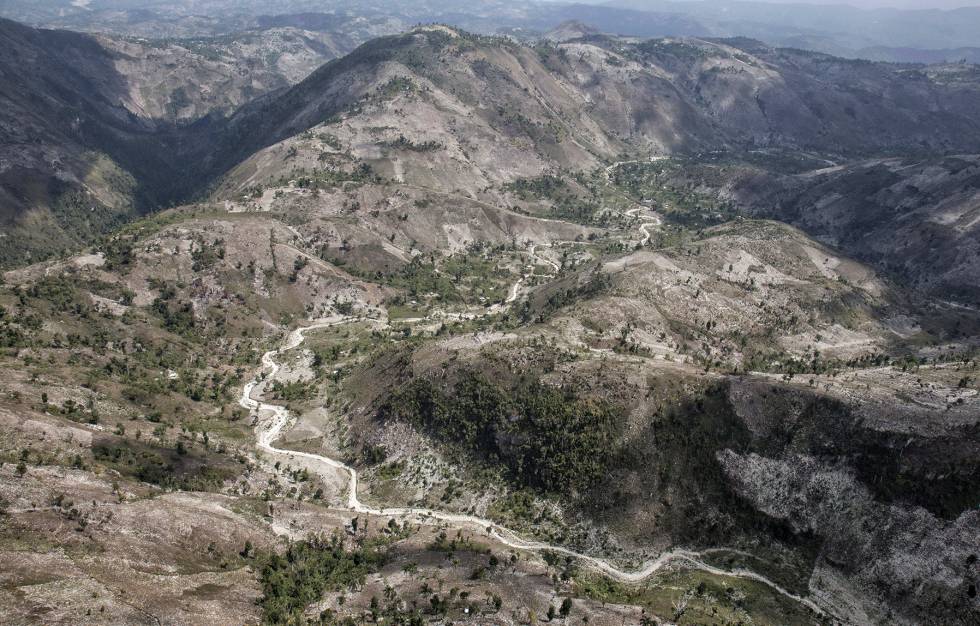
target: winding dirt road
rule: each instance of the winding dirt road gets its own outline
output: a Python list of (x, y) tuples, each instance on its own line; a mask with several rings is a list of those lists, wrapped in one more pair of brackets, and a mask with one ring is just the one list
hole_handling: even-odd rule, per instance
[(626, 214), (632, 217), (639, 217), (649, 220), (643, 222), (638, 226), (638, 230), (642, 236), (640, 244), (644, 247), (649, 242), (652, 236), (648, 228), (654, 227), (658, 228), (662, 226), (663, 222), (662, 218), (658, 215), (652, 215), (640, 216), (640, 212), (644, 210), (643, 208), (635, 208), (627, 211)]
[(549, 551), (570, 557), (620, 582), (633, 583), (643, 581), (673, 562), (683, 562), (696, 569), (716, 575), (738, 577), (757, 581), (822, 615), (824, 611), (809, 599), (796, 595), (765, 577), (744, 569), (726, 570), (702, 562), (702, 553), (681, 549), (671, 550), (633, 570), (621, 570), (606, 560), (577, 552), (564, 547), (524, 539), (514, 531), (498, 525), (491, 520), (474, 516), (413, 507), (375, 508), (361, 502), (357, 496), (358, 474), (356, 469), (332, 458), (316, 454), (277, 448), (274, 443), (290, 420), (290, 413), (284, 406), (262, 402), (252, 398), (255, 388), (263, 382), (274, 378), (282, 367), (275, 357), (302, 345), (307, 332), (363, 320), (347, 317), (337, 317), (317, 321), (291, 332), (282, 346), (263, 355), (262, 363), (267, 372), (263, 379), (255, 378), (244, 386), (240, 400), (241, 406), (257, 413), (266, 412), (272, 416), (259, 422), (257, 445), (264, 453), (287, 460), (305, 459), (330, 471), (341, 470), (349, 475), (346, 509), (361, 514), (393, 518), (410, 519), (419, 523), (448, 523), (458, 527), (484, 532), (504, 545), (518, 550), (538, 552)]
[[(259, 419), (257, 429), (257, 447), (270, 456), (293, 462), (303, 459), (324, 471), (334, 473), (338, 471), (348, 474), (346, 509), (359, 514), (406, 519), (425, 524), (444, 523), (478, 532), (484, 532), (504, 545), (514, 549), (539, 553), (549, 551), (569, 557), (592, 569), (621, 582), (634, 583), (642, 581), (674, 562), (683, 562), (689, 567), (720, 576), (730, 576), (753, 580), (764, 584), (784, 596), (806, 606), (821, 616), (826, 612), (808, 598), (796, 595), (769, 579), (754, 572), (742, 569), (726, 570), (711, 565), (703, 561), (703, 553), (682, 549), (671, 550), (633, 570), (620, 569), (607, 560), (577, 552), (564, 547), (525, 539), (515, 532), (484, 518), (429, 509), (412, 507), (376, 508), (361, 502), (358, 497), (358, 474), (356, 469), (328, 456), (279, 448), (273, 445), (292, 418), (286, 407), (253, 399), (256, 388), (264, 382), (273, 379), (282, 368), (276, 357), (302, 345), (308, 332), (366, 320), (359, 318), (338, 316), (314, 321), (290, 333), (280, 348), (266, 352), (261, 359), (265, 376), (258, 376), (244, 386), (240, 399), (241, 406), (255, 413)], [(509, 306), (516, 301), (525, 276), (522, 276), (511, 289), (503, 306)], [(532, 257), (547, 263), (558, 269), (553, 261), (539, 257), (532, 245), (530, 252)], [(640, 232), (647, 236), (645, 228), (655, 224), (651, 222), (640, 226)], [(375, 320), (378, 325), (387, 326), (387, 322)], [(263, 419), (262, 413), (269, 415)]]

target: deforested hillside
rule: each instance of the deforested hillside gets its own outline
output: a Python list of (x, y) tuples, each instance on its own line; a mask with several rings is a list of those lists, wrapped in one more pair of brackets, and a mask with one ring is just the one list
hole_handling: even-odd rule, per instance
[(980, 318), (976, 306), (976, 155), (980, 126), (976, 75), (966, 66), (915, 67), (853, 62), (736, 39), (624, 40), (569, 23), (550, 41), (529, 44), (434, 24), (370, 41), (287, 87), (265, 79), (298, 80), (316, 46), (305, 32), (270, 30), (273, 39), (125, 42), (1, 23), (11, 55), (0, 58), (0, 135), (6, 269), (0, 291), (0, 610), (16, 623), (383, 623), (794, 624), (974, 624), (980, 614), (977, 561), (980, 466)]
[(808, 155), (787, 155), (761, 151), (755, 154), (723, 154), (631, 165), (618, 169), (617, 178), (636, 196), (653, 195), (704, 208), (722, 206), (730, 214), (770, 217), (795, 225), (814, 238), (872, 265), (911, 291), (940, 300), (973, 307), (980, 301), (977, 266), (980, 255), (980, 217), (977, 191), (980, 168), (976, 155), (963, 154), (926, 158), (919, 156), (881, 158), (838, 163)]
[[(569, 599), (575, 614), (601, 624), (675, 616), (680, 602), (689, 616), (777, 623), (967, 621), (977, 610), (969, 592), (975, 540), (977, 365), (970, 352), (935, 331), (945, 320), (911, 306), (903, 287), (784, 224), (742, 218), (707, 227), (687, 205), (649, 207), (632, 200), (624, 165), (599, 167), (582, 183), (571, 179), (512, 187), (513, 207), (366, 175), (272, 184), (257, 195), (191, 205), (139, 221), (85, 254), (5, 273), (0, 298), (5, 370), (0, 416), (6, 425), (0, 495), (10, 522), (0, 536), (1, 557), (14, 563), (5, 611), (24, 617), (41, 610), (66, 622), (89, 611), (127, 617), (137, 592), (143, 609), (158, 617), (190, 622), (215, 610), (238, 621), (295, 614), (359, 615), (387, 585), (397, 597), (376, 605), (378, 615), (462, 618), (473, 611), (506, 624), (522, 623), (529, 611), (546, 613), (552, 593)], [(355, 563), (365, 591), (331, 591), (329, 584), (292, 601), (290, 589), (307, 581), (304, 564), (320, 558)], [(555, 218), (577, 184), (584, 203), (593, 184), (602, 202), (585, 225)], [(459, 596), (430, 604), (438, 579), (467, 591), (476, 604)], [(143, 571), (150, 566), (169, 568), (167, 586)], [(84, 599), (69, 594), (78, 578), (91, 579)], [(43, 596), (32, 592), (39, 575), (53, 583)], [(97, 552), (79, 556), (78, 540)], [(355, 485), (341, 463), (359, 471)], [(285, 422), (271, 406), (289, 407)]]
[(974, 106), (977, 84), (956, 68), (934, 68), (929, 72), (769, 48), (747, 40), (724, 42), (666, 40), (632, 43), (596, 36), (561, 44), (522, 45), (507, 40), (481, 37), (442, 27), (425, 27), (403, 35), (372, 41), (344, 58), (327, 64), (293, 89), (246, 106), (228, 120), (199, 125), (194, 131), (203, 142), (194, 165), (220, 180), (217, 193), (225, 197), (290, 180), (313, 181), (359, 165), (386, 179), (495, 202), (513, 202), (502, 188), (565, 171), (579, 176), (601, 163), (650, 155), (684, 156), (696, 161), (704, 154), (735, 151), (804, 152), (833, 162), (880, 154), (925, 154), (970, 148), (980, 130)]
[(288, 28), (264, 30), (216, 39), (180, 40), (125, 39), (28, 28), (3, 19), (0, 23), (3, 110), (0, 128), (2, 219), (7, 240), (1, 259), (8, 264), (75, 248), (143, 213), (159, 209), (193, 193), (205, 180), (179, 172), (182, 140), (175, 136), (179, 126), (209, 115), (225, 115), (257, 97), (299, 82), (326, 60), (350, 51), (357, 40)]
[(970, 150), (980, 133), (980, 120), (973, 105), (978, 83), (959, 73), (954, 81), (941, 71), (929, 73), (890, 65), (848, 61), (824, 55), (769, 48), (753, 41), (654, 40), (635, 44), (597, 36), (560, 44), (520, 45), (505, 39), (480, 37), (441, 27), (429, 27), (394, 37), (374, 40), (343, 59), (326, 65), (289, 92), (246, 108), (217, 131), (226, 143), (215, 157), (237, 162), (261, 148), (343, 115), (359, 112), (355, 106), (368, 103), (392, 72), (428, 84), (432, 99), (441, 99), (444, 110), (486, 125), (514, 142), (524, 141), (561, 164), (575, 166), (577, 152), (608, 157), (628, 148), (667, 154), (752, 147), (773, 147), (855, 155), (881, 152)]
[(187, 123), (212, 114), (227, 115), (256, 97), (297, 84), (326, 61), (347, 53), (361, 42), (355, 38), (286, 27), (251, 31), (215, 38), (172, 39), (115, 38), (99, 35), (96, 40), (110, 52), (115, 67), (128, 83), (130, 101), (125, 105), (137, 116), (161, 121)]
[(155, 121), (136, 117), (126, 78), (115, 68), (113, 56), (91, 36), (61, 31), (40, 31), (3, 20), (0, 24), (2, 80), (0, 92), (0, 181), (0, 201), (5, 238), (3, 257), (5, 263), (39, 257), (74, 247), (138, 214), (139, 206), (145, 209), (161, 205), (173, 195), (175, 170), (169, 150)]
[[(319, 57), (341, 52), (352, 40), (337, 42), (314, 33), (274, 30), (213, 42), (110, 42), (68, 32), (32, 30), (4, 21), (6, 55), (5, 170), (8, 222), (46, 224), (44, 238), (19, 238), (6, 257), (21, 260), (32, 250), (49, 252), (74, 245), (139, 212), (198, 195), (236, 166), (228, 186), (289, 175), (296, 163), (271, 164), (264, 150), (309, 133), (350, 139), (354, 156), (375, 165), (384, 176), (470, 192), (559, 169), (582, 172), (624, 154), (693, 155), (708, 151), (754, 149), (806, 150), (845, 158), (897, 153), (969, 152), (980, 137), (974, 78), (956, 69), (920, 70), (766, 47), (753, 41), (661, 40), (631, 42), (595, 35), (567, 42), (527, 45), (436, 26), (376, 39), (317, 70), (291, 89), (277, 89), (306, 73)], [(95, 211), (82, 220), (83, 205)], [(331, 147), (313, 145), (318, 154)]]
[(909, 286), (939, 298), (975, 305), (980, 304), (980, 276), (977, 272), (980, 254), (980, 161), (973, 155), (959, 155), (922, 161), (902, 158), (866, 161), (822, 170), (811, 174), (782, 178), (777, 181), (748, 178), (735, 192), (740, 202), (798, 226), (814, 236), (861, 259), (881, 267)]

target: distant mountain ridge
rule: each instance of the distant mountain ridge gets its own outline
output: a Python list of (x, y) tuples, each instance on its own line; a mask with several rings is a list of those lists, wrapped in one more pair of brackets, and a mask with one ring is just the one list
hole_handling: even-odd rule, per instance
[(973, 64), (980, 64), (980, 47), (968, 47), (949, 49), (938, 49), (896, 48), (880, 46), (861, 49), (852, 55), (858, 58), (863, 58), (876, 61), (904, 63), (927, 64), (937, 64), (963, 62)]
[[(407, 34), (378, 39), (325, 66), (288, 92), (244, 108), (223, 126), (211, 129), (223, 146), (213, 153), (216, 158), (233, 150), (231, 161), (300, 132), (343, 112), (361, 98), (385, 68), (398, 66), (454, 95), (467, 107), (482, 103), (473, 113), (484, 118), (496, 105), (542, 122), (552, 121), (584, 145), (631, 146), (656, 153), (680, 153), (754, 146), (779, 146), (855, 155), (878, 151), (968, 151), (980, 141), (980, 112), (973, 106), (980, 84), (966, 74), (937, 68), (931, 73), (798, 51), (774, 49), (753, 40), (652, 40), (634, 44), (596, 34), (568, 44), (534, 47), (436, 29), (420, 29)], [(518, 69), (525, 75), (556, 81), (560, 89), (524, 84), (506, 79)], [(464, 53), (452, 67), (440, 62), (462, 37)]]
[(820, 50), (837, 54), (846, 49), (857, 50), (874, 46), (911, 47), (923, 49), (939, 49), (976, 46), (980, 41), (980, 7), (968, 7), (952, 10), (925, 9), (913, 10), (885, 9), (862, 9), (842, 3), (837, 5), (755, 2), (744, 0), (698, 0), (686, 2), (671, 0), (615, 0), (610, 6), (680, 14), (699, 21), (719, 36), (741, 35), (759, 38), (774, 45), (786, 45), (788, 38), (804, 36), (823, 38), (827, 47)]
[[(43, 209), (46, 236), (7, 249), (8, 262), (22, 257), (41, 244), (52, 250), (86, 239), (138, 212), (194, 197), (260, 151), (331, 120), (354, 114), (398, 77), (434, 96), (432, 130), (449, 130), (461, 114), (489, 145), (515, 145), (546, 168), (589, 169), (626, 151), (647, 154), (695, 154), (705, 151), (764, 148), (807, 150), (853, 158), (890, 154), (971, 152), (980, 142), (979, 78), (962, 66), (919, 68), (851, 61), (816, 53), (777, 49), (753, 40), (660, 39), (635, 42), (597, 34), (578, 25), (571, 43), (523, 45), (504, 38), (489, 38), (443, 27), (430, 27), (370, 41), (349, 54), (324, 65), (291, 89), (252, 90), (254, 98), (225, 118), (234, 101), (219, 105), (191, 101), (188, 111), (215, 112), (189, 125), (173, 116), (149, 117), (147, 111), (166, 112), (165, 104), (151, 105), (119, 67), (119, 56), (90, 35), (33, 29), (6, 21), (1, 24), (8, 53), (0, 61), (4, 76), (0, 151), (5, 157), (3, 193), (7, 194), (5, 219), (12, 229), (33, 209)], [(459, 155), (477, 153), (462, 143)], [(165, 88), (154, 97), (173, 98)]]
[(880, 48), (911, 49), (930, 51), (976, 47), (980, 42), (980, 9), (971, 7), (954, 10), (861, 9), (841, 4), (774, 3), (743, 0), (620, 0), (613, 2), (520, 2), (516, 0), (497, 0), (466, 6), (444, 0), (406, 0), (394, 4), (368, 0), (345, 1), (281, 0), (273, 5), (249, 0), (219, 0), (205, 3), (183, 0), (145, 2), (137, 9), (123, 0), (104, 0), (83, 8), (63, 0), (9, 0), (0, 10), (1, 15), (36, 25), (126, 35), (184, 37), (223, 35), (277, 24), (330, 33), (355, 33), (361, 40), (400, 32), (418, 23), (441, 22), (484, 34), (513, 33), (523, 36), (540, 36), (565, 21), (576, 20), (616, 35), (642, 37), (754, 37), (772, 45), (808, 49), (841, 56), (901, 61), (901, 57), (881, 57)]

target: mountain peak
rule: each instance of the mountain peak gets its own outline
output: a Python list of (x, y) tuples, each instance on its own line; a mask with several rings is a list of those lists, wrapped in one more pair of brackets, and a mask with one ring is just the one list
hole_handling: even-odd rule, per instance
[(458, 30), (449, 26), (442, 24), (427, 24), (418, 26), (411, 31), (413, 33), (442, 33), (454, 38), (460, 38), (462, 35)]
[(559, 42), (569, 41), (589, 36), (601, 34), (601, 31), (579, 20), (568, 20), (561, 23), (556, 27), (544, 34), (543, 38), (547, 40)]

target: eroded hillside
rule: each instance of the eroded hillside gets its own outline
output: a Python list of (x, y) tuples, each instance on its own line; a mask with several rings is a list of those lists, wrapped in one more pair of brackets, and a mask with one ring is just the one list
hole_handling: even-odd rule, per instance
[[(0, 421), (0, 558), (5, 564), (0, 606), (18, 621), (282, 623), (534, 623), (542, 618), (591, 623), (972, 623), (976, 617), (980, 426), (977, 313), (962, 296), (972, 290), (972, 157), (827, 163), (876, 151), (956, 147), (974, 141), (973, 83), (907, 76), (897, 67), (847, 62), (739, 42), (667, 41), (632, 43), (600, 37), (532, 47), (433, 26), (367, 44), (285, 91), (250, 103), (225, 120), (214, 118), (174, 131), (173, 167), (213, 183), (198, 201), (137, 220), (77, 254), (6, 271), (0, 288)], [(885, 259), (891, 250), (924, 279), (913, 281)], [(913, 222), (938, 234), (928, 250), (913, 235)]]
[[(560, 168), (584, 172), (623, 153), (684, 154), (748, 148), (807, 150), (852, 156), (911, 150), (932, 152), (969, 151), (977, 143), (976, 80), (956, 68), (925, 71), (766, 47), (752, 41), (658, 40), (636, 43), (595, 35), (559, 44), (521, 45), (506, 39), (480, 37), (440, 26), (373, 41), (321, 68), (290, 90), (274, 92), (307, 72), (319, 60), (344, 52), (357, 37), (282, 28), (208, 41), (109, 41), (63, 31), (39, 31), (4, 22), (5, 47), (9, 48), (3, 147), (8, 155), (3, 172), (8, 224), (23, 226), (6, 255), (9, 262), (76, 246), (137, 214), (197, 196), (236, 167), (256, 183), (248, 159), (316, 128), (353, 142), (353, 154), (361, 159), (390, 161), (382, 173), (396, 179), (404, 178), (403, 166), (416, 160), (398, 157), (403, 151), (429, 153), (428, 169), (460, 171), (449, 187), (471, 191)], [(288, 176), (297, 167), (264, 165), (262, 176)], [(174, 127), (206, 114), (227, 112), (241, 106), (228, 120), (213, 116), (190, 126)], [(434, 185), (442, 178), (409, 171), (409, 178)], [(334, 128), (344, 118), (356, 121), (346, 129)]]

